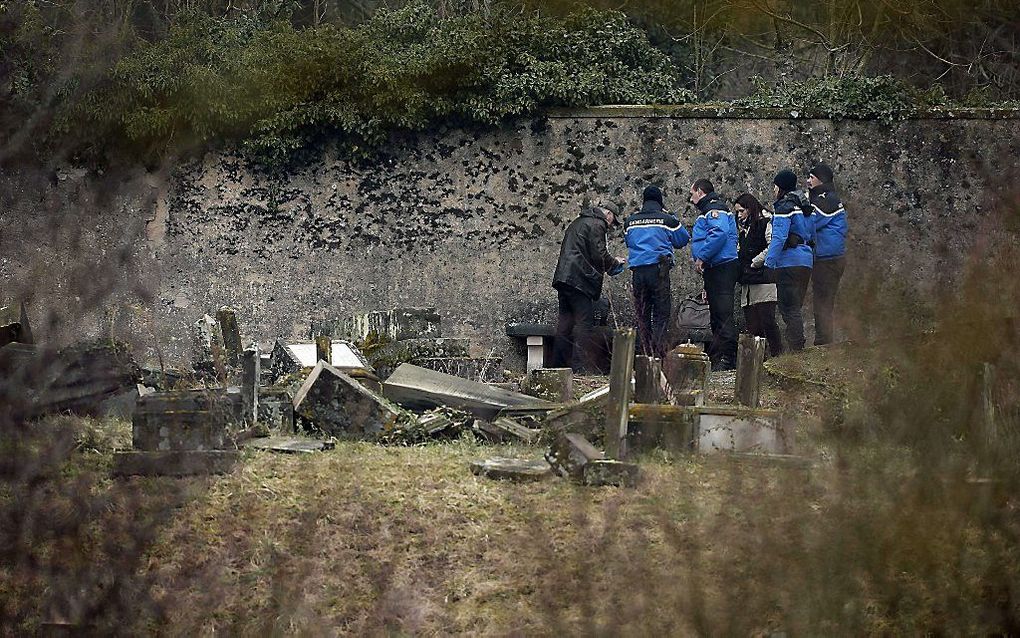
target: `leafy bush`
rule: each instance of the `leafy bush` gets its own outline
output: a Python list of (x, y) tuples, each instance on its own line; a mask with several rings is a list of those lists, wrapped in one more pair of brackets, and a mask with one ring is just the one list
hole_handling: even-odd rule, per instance
[(624, 14), (586, 9), (559, 19), (524, 13), (505, 7), (483, 14), (442, 17), (429, 5), (414, 3), (395, 11), (381, 11), (359, 28), (324, 26), (300, 31), (287, 22), (255, 13), (235, 21), (194, 13), (176, 23), (166, 38), (122, 59), (103, 86), (69, 107), (58, 120), (61, 134), (79, 136), (81, 146), (102, 149), (109, 140), (125, 140), (131, 150), (151, 155), (219, 140), (235, 140), (269, 164), (281, 164), (315, 143), (335, 137), (351, 152), (365, 152), (382, 144), (394, 130), (419, 130), (439, 121), (490, 125), (546, 107), (621, 103), (684, 102), (693, 99), (666, 55), (650, 45), (644, 33), (628, 24)]
[(733, 101), (735, 106), (792, 109), (811, 114), (835, 118), (876, 119), (888, 122), (908, 116), (920, 108), (948, 105), (949, 101), (944, 92), (936, 85), (927, 92), (920, 92), (892, 76), (814, 78), (803, 81), (768, 84), (759, 78), (754, 79), (755, 90), (750, 96)]

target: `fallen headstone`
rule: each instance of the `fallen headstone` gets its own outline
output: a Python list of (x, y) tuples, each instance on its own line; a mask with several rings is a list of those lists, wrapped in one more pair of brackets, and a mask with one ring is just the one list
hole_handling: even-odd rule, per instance
[(383, 393), (389, 399), (409, 409), (426, 409), (442, 406), (448, 406), (468, 411), (483, 419), (491, 419), (502, 411), (521, 412), (544, 412), (554, 407), (551, 403), (522, 394), (492, 387), (485, 384), (438, 372), (410, 364), (401, 364), (383, 384)]
[(341, 438), (368, 438), (376, 436), (392, 428), (401, 412), (385, 400), (342, 371), (324, 362), (318, 362), (294, 397), (294, 413), (305, 418), (324, 434)]
[(540, 459), (494, 458), (491, 458), (472, 462), (470, 466), (472, 474), (492, 479), (518, 481), (538, 481), (546, 479), (553, 475), (552, 468), (546, 460)]
[(114, 453), (112, 473), (115, 476), (141, 475), (146, 476), (183, 476), (217, 474), (229, 473), (240, 458), (240, 452), (236, 450), (171, 450), (169, 451), (119, 451)]
[(243, 447), (259, 450), (283, 453), (311, 453), (325, 450), (334, 449), (335, 445), (331, 442), (303, 437), (272, 436), (270, 437), (254, 438), (245, 442)]
[(575, 433), (566, 433), (558, 436), (545, 458), (549, 463), (561, 476), (578, 481), (583, 479), (584, 467), (590, 462), (605, 459), (605, 454), (596, 448), (586, 439), (582, 435)]
[(410, 413), (404, 413), (396, 421), (393, 427), (382, 434), (379, 438), (380, 443), (395, 445), (413, 445), (425, 443), (432, 440), (449, 439), (455, 438), (469, 429), (474, 421), (473, 417), (467, 413), (447, 407), (440, 407), (426, 412), (420, 415), (414, 415)]
[(491, 421), (481, 420), (476, 420), (473, 427), (478, 432), (488, 441), (498, 443), (513, 441), (528, 444), (534, 444), (540, 439), (542, 433), (540, 429), (529, 428), (512, 419), (505, 417), (500, 417)]

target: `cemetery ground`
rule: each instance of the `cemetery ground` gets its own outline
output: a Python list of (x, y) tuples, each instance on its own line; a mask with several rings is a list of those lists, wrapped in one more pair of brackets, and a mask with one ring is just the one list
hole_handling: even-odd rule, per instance
[[(763, 393), (765, 406), (783, 406), (796, 415), (795, 458), (760, 459), (723, 454), (703, 455), (653, 450), (638, 455), (642, 481), (634, 488), (590, 488), (559, 478), (527, 483), (495, 481), (469, 473), (469, 462), (489, 456), (541, 457), (545, 445), (484, 445), (467, 438), (412, 447), (341, 441), (334, 450), (309, 454), (277, 454), (247, 450), (238, 465), (226, 475), (191, 478), (147, 477), (111, 480), (112, 449), (130, 446), (131, 423), (54, 416), (38, 423), (32, 437), (13, 443), (21, 461), (4, 470), (32, 474), (3, 484), (0, 507), (15, 525), (4, 534), (0, 607), (19, 630), (59, 627), (67, 620), (48, 601), (77, 600), (78, 629), (173, 634), (432, 634), (540, 635), (592, 633), (715, 635), (914, 633), (936, 628), (948, 633), (978, 633), (1016, 618), (1020, 599), (1016, 481), (999, 467), (926, 454), (904, 437), (868, 438), (854, 416), (881, 404), (867, 381), (891, 369), (878, 350), (849, 344), (772, 359)], [(710, 400), (732, 392), (732, 375), (713, 374)]]

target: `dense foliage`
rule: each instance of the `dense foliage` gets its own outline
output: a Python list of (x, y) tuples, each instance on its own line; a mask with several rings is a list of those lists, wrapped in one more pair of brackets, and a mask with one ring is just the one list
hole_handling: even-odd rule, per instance
[(269, 163), (281, 162), (324, 138), (338, 138), (355, 153), (376, 147), (394, 130), (418, 130), (439, 121), (489, 125), (545, 107), (621, 103), (683, 102), (692, 99), (665, 55), (650, 45), (643, 32), (629, 25), (622, 13), (586, 10), (558, 19), (500, 9), (489, 13), (442, 17), (429, 5), (412, 4), (395, 11), (381, 11), (358, 28), (327, 25), (300, 30), (285, 21), (254, 15), (228, 21), (194, 13), (179, 21), (164, 39), (120, 60), (103, 86), (90, 92), (64, 112), (58, 121), (64, 135), (81, 135), (81, 142), (96, 148), (119, 138), (147, 154), (219, 140), (236, 140)]

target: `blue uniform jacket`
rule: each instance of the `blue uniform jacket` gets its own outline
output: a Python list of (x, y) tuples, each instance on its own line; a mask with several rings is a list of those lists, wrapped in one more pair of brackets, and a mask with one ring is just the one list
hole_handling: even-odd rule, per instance
[(823, 260), (832, 259), (843, 256), (846, 251), (846, 240), (848, 229), (846, 212), (839, 196), (834, 189), (831, 183), (825, 183), (810, 190), (810, 199), (813, 210), (811, 217), (813, 224), (815, 236), (815, 243), (814, 252), (816, 260)]
[(772, 235), (765, 261), (765, 268), (783, 268), (803, 266), (812, 268), (814, 255), (810, 244), (813, 240), (814, 231), (811, 219), (805, 216), (804, 208), (808, 205), (802, 192), (790, 192), (774, 203), (774, 210), (772, 218)]
[(700, 213), (693, 227), (692, 252), (695, 259), (701, 260), (707, 269), (738, 259), (738, 230), (735, 217), (718, 195), (713, 192), (706, 195), (696, 205)]
[(645, 202), (641, 210), (630, 215), (625, 222), (625, 236), (628, 249), (628, 267), (632, 268), (640, 266), (656, 264), (662, 255), (668, 255), (671, 262), (673, 261), (673, 250), (686, 246), (690, 239), (690, 235), (675, 216), (665, 211), (657, 201), (650, 200)]

